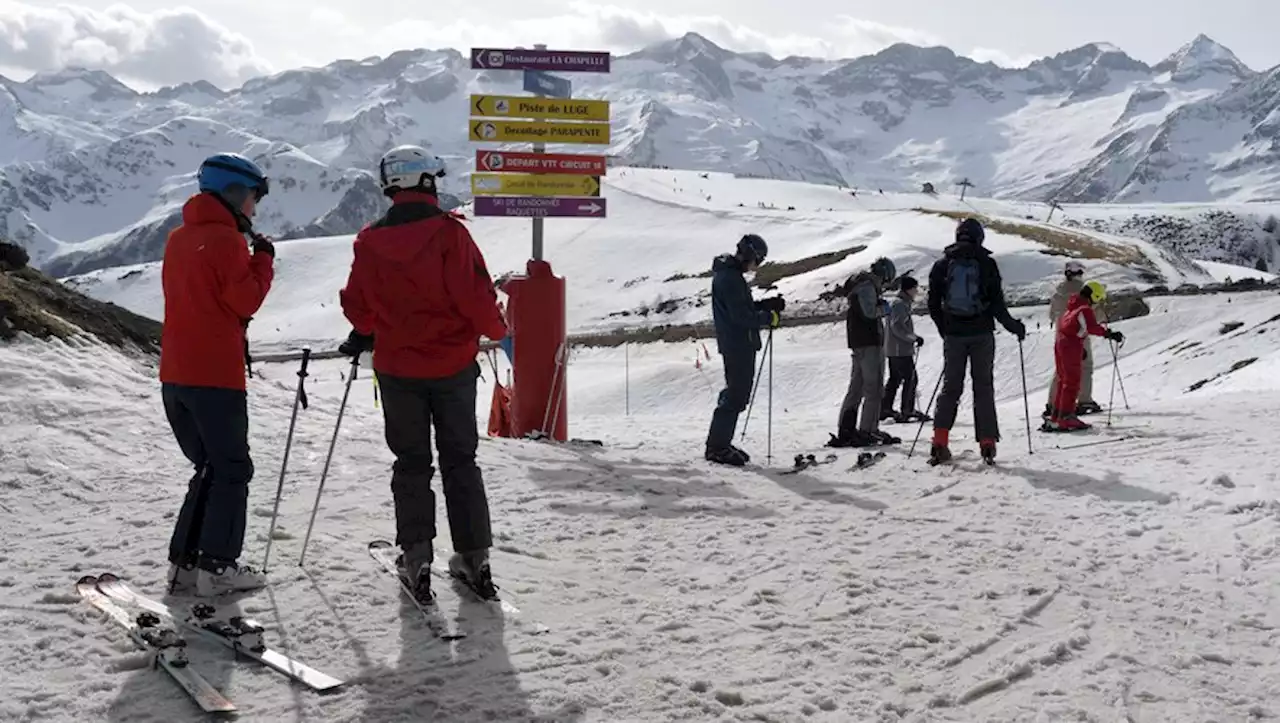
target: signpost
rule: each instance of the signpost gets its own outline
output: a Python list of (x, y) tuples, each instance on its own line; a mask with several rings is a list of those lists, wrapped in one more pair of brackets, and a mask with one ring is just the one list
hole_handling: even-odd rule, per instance
[[(533, 50), (482, 48), (471, 49), (472, 69), (524, 71), (523, 88), (535, 97), (472, 95), (468, 123), (471, 142), (533, 142), (533, 152), (476, 151), (476, 171), (471, 178), (475, 216), (523, 217), (532, 218), (532, 259), (526, 264), (526, 276), (509, 278), (502, 286), (510, 298), (506, 314), (513, 342), (512, 361), (514, 372), (510, 424), (503, 436), (523, 437), (535, 432), (563, 442), (567, 439), (566, 379), (568, 362), (565, 317), (565, 280), (553, 274), (550, 264), (543, 260), (543, 220), (547, 217), (605, 218), (608, 204), (601, 196), (600, 180), (607, 168), (604, 155), (546, 154), (545, 143), (610, 144), (609, 101), (572, 98), (572, 82), (544, 71), (609, 73), (610, 53), (555, 50), (537, 44)], [(490, 427), (503, 421), (491, 414)]]
[(525, 70), (523, 74), (523, 90), (539, 95), (557, 98), (569, 98), (572, 94), (572, 84), (570, 80), (541, 71), (535, 70)]
[(518, 152), (478, 151), (476, 153), (476, 170), (488, 172), (522, 172), (552, 174), (570, 174), (600, 176), (607, 175), (607, 157), (599, 155), (549, 154)]
[(600, 186), (599, 177), (583, 175), (553, 175), (497, 173), (476, 173), (471, 176), (472, 190), (475, 195), (518, 195), (596, 197), (600, 196)]
[(532, 97), (478, 95), (471, 96), (471, 117), (503, 117), (551, 120), (600, 121), (607, 123), (610, 119), (610, 105), (608, 101), (593, 100), (530, 98)]
[(479, 196), (474, 199), (475, 215), (480, 216), (531, 217), (535, 219), (546, 217), (578, 217), (603, 218), (606, 214), (607, 203), (605, 198), (578, 198), (519, 196)]
[[(531, 141), (537, 143), (608, 144), (610, 140), (610, 123), (580, 123), (537, 121), (517, 121), (473, 119), (470, 124), (470, 140), (474, 142), (490, 142)], [(541, 152), (546, 149), (535, 148), (533, 152)]]

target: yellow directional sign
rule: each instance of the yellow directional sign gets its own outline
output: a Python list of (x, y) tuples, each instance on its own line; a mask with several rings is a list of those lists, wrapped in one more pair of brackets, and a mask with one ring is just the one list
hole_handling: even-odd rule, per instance
[(598, 176), (543, 175), (539, 174), (476, 173), (471, 176), (472, 192), (477, 195), (512, 195), (600, 197), (600, 181)]
[(469, 139), (474, 142), (524, 142), (587, 144), (610, 144), (610, 123), (583, 123), (528, 121), (471, 120), (469, 131)]
[(525, 96), (497, 96), (472, 94), (471, 99), (471, 117), (491, 117), (593, 121), (610, 121), (610, 106), (609, 101), (548, 98), (541, 98)]

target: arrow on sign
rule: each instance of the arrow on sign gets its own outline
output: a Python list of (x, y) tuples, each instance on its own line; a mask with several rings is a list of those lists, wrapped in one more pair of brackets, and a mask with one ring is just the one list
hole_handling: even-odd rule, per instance
[(602, 207), (594, 203), (583, 205), (579, 205), (578, 210), (587, 212), (592, 214), (596, 213), (600, 211)]

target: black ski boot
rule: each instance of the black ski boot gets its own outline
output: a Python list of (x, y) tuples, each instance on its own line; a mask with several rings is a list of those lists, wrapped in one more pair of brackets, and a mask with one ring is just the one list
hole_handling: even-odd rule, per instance
[(1081, 416), (1099, 413), (1103, 411), (1102, 407), (1097, 403), (1092, 401), (1084, 402), (1078, 404), (1075, 411), (1076, 416)]
[(983, 460), (987, 465), (994, 465), (996, 456), (996, 440), (984, 440), (980, 442), (980, 453)]
[(707, 449), (703, 457), (708, 461), (717, 464), (742, 467), (747, 463), (748, 459), (742, 451), (731, 446), (718, 450)]
[(846, 432), (842, 432), (839, 436), (835, 435), (830, 435), (830, 439), (826, 445), (828, 447), (839, 448), (847, 448), (851, 447), (858, 448), (873, 446), (879, 443), (871, 435), (857, 430)]
[(950, 461), (953, 458), (948, 446), (934, 443), (931, 447), (930, 456), (928, 463), (933, 466)]
[(878, 430), (873, 432), (867, 433), (867, 436), (874, 440), (876, 444), (886, 445), (901, 444), (901, 439), (897, 437)]
[(497, 600), (497, 586), (493, 583), (490, 567), (488, 549), (464, 553), (454, 553), (449, 560), (449, 571), (452, 577), (468, 587), (478, 596), (487, 600)]
[(412, 590), (415, 599), (424, 604), (430, 604), (434, 602), (435, 596), (431, 586), (431, 578), (430, 569), (433, 559), (433, 551), (430, 541), (410, 546), (396, 559), (396, 565), (401, 576)]
[(749, 463), (751, 459), (749, 454), (743, 450), (733, 445), (730, 445), (730, 449), (739, 455), (743, 459), (745, 463)]

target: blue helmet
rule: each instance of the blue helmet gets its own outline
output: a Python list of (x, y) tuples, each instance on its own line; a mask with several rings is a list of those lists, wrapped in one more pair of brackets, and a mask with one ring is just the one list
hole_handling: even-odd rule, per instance
[(263, 170), (257, 165), (243, 156), (235, 153), (219, 153), (206, 158), (202, 163), (197, 174), (199, 190), (203, 192), (212, 192), (224, 195), (228, 189), (237, 186), (252, 190), (256, 200), (260, 201), (269, 191), (269, 182)]

